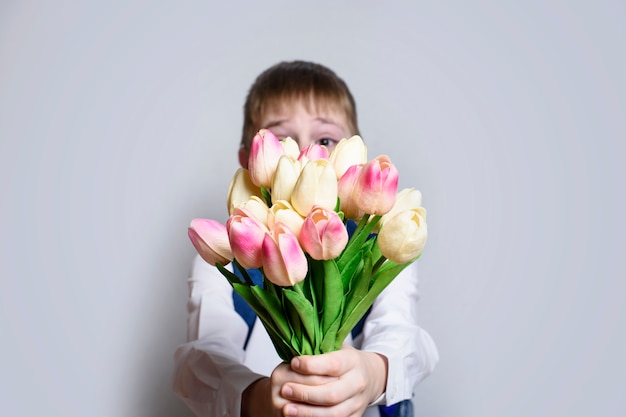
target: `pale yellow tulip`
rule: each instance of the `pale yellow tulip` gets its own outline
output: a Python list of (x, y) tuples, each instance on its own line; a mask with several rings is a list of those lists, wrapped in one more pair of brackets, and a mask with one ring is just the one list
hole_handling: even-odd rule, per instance
[(414, 260), (420, 255), (426, 243), (427, 237), (426, 210), (421, 208), (410, 209), (399, 212), (392, 217), (388, 219), (378, 234), (378, 245), (383, 256), (390, 260), (399, 264), (403, 264)]

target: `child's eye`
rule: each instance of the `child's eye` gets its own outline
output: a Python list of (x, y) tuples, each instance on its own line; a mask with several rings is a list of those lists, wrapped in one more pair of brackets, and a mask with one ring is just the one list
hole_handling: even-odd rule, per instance
[(328, 148), (334, 148), (337, 143), (338, 142), (334, 139), (330, 138), (322, 138), (317, 141), (317, 143), (320, 145), (326, 146)]

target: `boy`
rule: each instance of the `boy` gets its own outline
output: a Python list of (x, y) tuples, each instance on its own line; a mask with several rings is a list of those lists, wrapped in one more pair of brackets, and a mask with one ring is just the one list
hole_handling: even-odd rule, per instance
[[(188, 343), (179, 347), (176, 353), (175, 391), (198, 416), (222, 417), (291, 416), (350, 416), (413, 415), (410, 401), (415, 385), (432, 371), (438, 359), (437, 350), (429, 335), (417, 326), (417, 276), (414, 264), (399, 275), (377, 299), (359, 332), (355, 331), (340, 351), (319, 355), (294, 358), (290, 363), (281, 363), (266, 332), (257, 319), (249, 328), (228, 283), (217, 270), (196, 257), (190, 281), (191, 293), (189, 302)], [(243, 167), (247, 167), (249, 146), (253, 136), (261, 128), (268, 128), (279, 138), (292, 137), (302, 149), (313, 142), (324, 145), (331, 150), (339, 140), (358, 133), (355, 102), (345, 83), (329, 69), (314, 63), (297, 61), (279, 63), (262, 73), (251, 87), (244, 108), (244, 122), (239, 161)], [(383, 405), (402, 404), (388, 409)]]

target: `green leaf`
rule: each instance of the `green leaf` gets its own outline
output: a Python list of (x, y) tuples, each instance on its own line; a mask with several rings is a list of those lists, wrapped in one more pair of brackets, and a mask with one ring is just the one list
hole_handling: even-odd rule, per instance
[(324, 270), (323, 283), (324, 286), (323, 291), (324, 296), (322, 318), (322, 334), (326, 334), (329, 330), (331, 326), (342, 314), (342, 309), (344, 301), (343, 290), (343, 285), (338, 267), (335, 261), (331, 259), (330, 260), (323, 261)]
[(265, 315), (267, 318), (258, 313), (256, 314), (262, 319), (274, 323), (278, 333), (287, 341), (289, 341), (291, 337), (291, 332), (289, 326), (282, 310), (281, 302), (272, 294), (267, 290), (258, 286), (253, 286), (248, 288), (250, 288), (251, 292), (256, 300), (265, 307)]
[(265, 187), (261, 186), (260, 188), (261, 194), (266, 203), (268, 207), (272, 207), (271, 195), (270, 193)]
[(263, 320), (260, 320), (267, 332), (279, 356), (283, 361), (287, 362), (291, 360), (294, 356), (298, 356), (300, 354), (298, 350), (296, 350), (279, 335), (275, 331), (273, 327)]
[(274, 345), (277, 352), (281, 358), (286, 361), (290, 360), (293, 356), (297, 355), (297, 351), (293, 350), (289, 342), (291, 338), (289, 331), (285, 332), (279, 328), (284, 325), (284, 319), (282, 320), (283, 324), (281, 325), (282, 314), (277, 316), (270, 313), (268, 308), (268, 304), (261, 300), (258, 296), (253, 293), (254, 289), (261, 289), (255, 286), (251, 287), (234, 282), (233, 287), (236, 292), (241, 295), (255, 312), (267, 331)]
[(362, 258), (362, 254), (358, 254), (358, 255), (347, 261), (343, 268), (344, 269), (339, 269), (341, 274), (341, 278), (343, 285), (343, 293), (346, 294), (351, 290), (353, 277), (355, 274), (360, 273), (363, 263)]
[[(338, 317), (329, 327), (324, 336), (322, 340), (319, 353), (326, 353), (334, 351), (339, 349), (345, 338), (340, 340), (338, 343), (337, 339), (337, 335), (341, 322), (341, 317)], [(337, 349), (337, 343), (340, 346)]]
[(308, 337), (302, 337), (301, 340), (301, 347), (299, 353), (299, 355), (311, 355), (319, 353), (319, 349), (315, 349)]
[(230, 271), (220, 264), (216, 262), (216, 265), (215, 265), (222, 275), (228, 280), (231, 285), (231, 286), (236, 283), (241, 284), (242, 283), (241, 278), (237, 276), (237, 275)]
[(369, 215), (365, 215), (359, 223), (356, 229), (342, 253), (337, 260), (338, 267), (341, 270), (349, 263), (351, 259), (358, 255), (369, 236), (375, 228), (382, 216), (374, 216), (370, 219)]
[(324, 293), (324, 268), (323, 261), (315, 260), (309, 257), (309, 274), (306, 279), (310, 280), (309, 282), (311, 290), (311, 301), (316, 311), (321, 313), (324, 307), (324, 299), (323, 301)]
[(354, 284), (352, 289), (346, 296), (346, 305), (344, 310), (344, 314), (342, 318), (342, 326), (349, 317), (358, 304), (365, 298), (370, 288), (370, 283), (372, 279), (371, 270), (372, 272), (372, 260), (370, 254), (368, 253), (362, 257), (363, 267), (358, 275), (355, 275), (352, 280), (353, 284)]
[[(318, 324), (324, 307), (323, 300), (323, 279), (320, 279), (320, 274), (323, 274), (323, 266), (320, 261), (309, 258), (309, 270), (305, 279), (305, 287), (308, 288), (308, 293), (307, 297), (311, 303), (316, 316), (318, 319)], [(317, 325), (316, 328), (316, 334), (314, 339), (316, 343), (313, 348), (314, 355), (319, 353), (319, 343), (322, 339), (323, 336), (321, 326)]]
[(249, 285), (255, 285), (253, 281), (249, 275), (246, 269), (235, 259), (233, 259), (233, 263), (234, 267), (232, 268), (237, 268), (240, 272), (245, 282)]
[(315, 328), (319, 326), (317, 315), (311, 303), (301, 294), (293, 290), (287, 288), (283, 288), (283, 292), (287, 300), (298, 315), (301, 323), (306, 335), (309, 339), (310, 345), (314, 346), (317, 343), (316, 336), (318, 332)]
[(289, 326), (292, 331), (292, 336), (290, 340), (290, 343), (293, 349), (297, 351), (300, 355), (302, 351), (302, 333), (303, 335), (301, 320), (297, 313), (292, 309), (288, 309), (287, 314)]
[(363, 316), (371, 306), (376, 298), (399, 273), (408, 266), (411, 262), (404, 264), (396, 264), (388, 260), (373, 277), (371, 286), (367, 293), (352, 309), (352, 311), (346, 310), (344, 314), (345, 317), (340, 328), (339, 328), (337, 337), (343, 340)]

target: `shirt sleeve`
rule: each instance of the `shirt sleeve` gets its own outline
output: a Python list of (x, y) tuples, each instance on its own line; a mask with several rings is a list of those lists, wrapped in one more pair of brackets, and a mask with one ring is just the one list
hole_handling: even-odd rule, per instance
[(232, 289), (225, 278), (214, 268), (196, 256), (189, 281), (190, 293), (188, 304), (188, 342), (178, 347), (175, 354), (175, 368), (173, 382), (174, 391), (198, 417), (239, 417), (240, 411), (241, 394), (249, 384), (262, 377), (243, 365), (244, 359), (244, 352), (243, 348), (248, 329), (247, 325), (234, 309), (232, 297)]
[(373, 305), (370, 313), (365, 322), (361, 350), (377, 352), (387, 357), (388, 361), (388, 375), (385, 396), (377, 401), (389, 405), (412, 397), (414, 390), (418, 383), (431, 373), (439, 359), (437, 349), (431, 337), (425, 330), (421, 329), (418, 323), (418, 306), (419, 296), (418, 285), (417, 264), (413, 263), (398, 275), (378, 297)]

